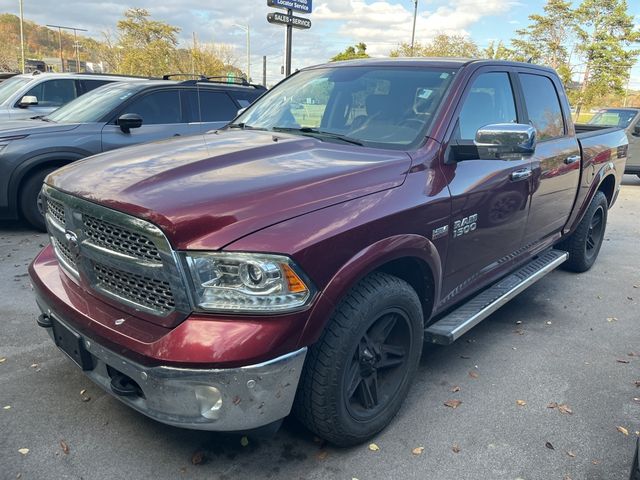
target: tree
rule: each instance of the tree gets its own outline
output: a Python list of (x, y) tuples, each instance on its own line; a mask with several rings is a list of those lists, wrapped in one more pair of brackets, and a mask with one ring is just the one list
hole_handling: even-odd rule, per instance
[(637, 60), (640, 50), (624, 50), (634, 42), (640, 41), (640, 32), (634, 30), (634, 16), (629, 14), (626, 0), (584, 0), (580, 6), (575, 10), (577, 20), (576, 31), (579, 41), (576, 47), (577, 51), (584, 60), (584, 74), (581, 87), (576, 96), (577, 112), (578, 116), (583, 105), (592, 105), (597, 100), (609, 93), (623, 94), (625, 84), (630, 74), (630, 70)]
[(371, 57), (365, 52), (367, 47), (365, 43), (361, 42), (356, 45), (347, 47), (344, 51), (338, 54), (331, 58), (331, 61), (338, 61), (356, 59), (363, 58), (367, 58)]
[(169, 72), (171, 66), (175, 64), (177, 41), (177, 35), (180, 29), (163, 22), (151, 20), (149, 11), (139, 8), (134, 8), (126, 11), (123, 19), (118, 22), (117, 27), (119, 32), (116, 48), (122, 50), (117, 67), (117, 72), (124, 74), (136, 74), (148, 76), (160, 76)]
[(535, 63), (549, 66), (557, 70), (569, 63), (569, 53), (566, 47), (574, 37), (575, 13), (571, 8), (571, 2), (562, 0), (548, 0), (544, 7), (544, 15), (535, 14), (529, 15), (529, 19), (532, 23), (525, 28), (516, 31), (517, 37), (512, 40), (512, 46), (519, 56), (525, 60), (530, 59)]
[(390, 57), (452, 57), (479, 58), (481, 55), (480, 50), (475, 42), (464, 35), (439, 33), (433, 39), (426, 43), (415, 42), (413, 50), (410, 44), (406, 43), (402, 43), (395, 49), (390, 52)]
[(483, 58), (493, 59), (498, 60), (521, 61), (526, 61), (527, 59), (513, 49), (506, 47), (502, 41), (500, 41), (496, 44), (492, 41), (487, 48), (483, 51)]

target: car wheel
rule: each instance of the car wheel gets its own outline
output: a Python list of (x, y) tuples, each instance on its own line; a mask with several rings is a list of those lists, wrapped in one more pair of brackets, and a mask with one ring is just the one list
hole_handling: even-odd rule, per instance
[(23, 218), (32, 226), (38, 230), (42, 231), (46, 231), (44, 216), (40, 213), (39, 202), (40, 193), (45, 177), (55, 170), (55, 168), (50, 168), (37, 171), (30, 176), (24, 183), (20, 191), (19, 200), (20, 211)]
[(592, 267), (596, 260), (603, 242), (606, 227), (608, 208), (608, 202), (603, 192), (598, 191), (592, 201), (586, 213), (575, 231), (565, 240), (559, 244), (559, 248), (566, 250), (569, 254), (569, 259), (563, 264), (563, 268), (576, 272), (584, 272), (588, 270)]
[(375, 273), (365, 278), (352, 288), (338, 306), (318, 342), (310, 348), (302, 374), (294, 407), (295, 414), (312, 432), (336, 445), (343, 446), (359, 444), (370, 438), (387, 426), (398, 412), (411, 384), (411, 379), (415, 375), (421, 354), (423, 338), (423, 316), (421, 302), (411, 286), (399, 278), (383, 273)]

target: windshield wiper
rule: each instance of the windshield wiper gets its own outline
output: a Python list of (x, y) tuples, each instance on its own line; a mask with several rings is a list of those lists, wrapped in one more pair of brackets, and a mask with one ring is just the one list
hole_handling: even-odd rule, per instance
[(37, 115), (39, 116), (30, 117), (31, 120), (41, 120), (47, 122), (52, 122), (54, 121), (48, 118), (44, 115)]
[(302, 127), (298, 128), (290, 127), (276, 127), (278, 126), (272, 128), (273, 131), (281, 132), (300, 133), (311, 136), (315, 137), (324, 138), (328, 138), (343, 141), (343, 142), (360, 146), (364, 146), (362, 142), (358, 140), (338, 133), (319, 130), (319, 129), (308, 127)]
[(226, 126), (229, 128), (237, 128), (251, 130), (262, 130), (262, 131), (266, 130), (265, 128), (255, 127), (248, 125), (244, 123), (233, 123)]

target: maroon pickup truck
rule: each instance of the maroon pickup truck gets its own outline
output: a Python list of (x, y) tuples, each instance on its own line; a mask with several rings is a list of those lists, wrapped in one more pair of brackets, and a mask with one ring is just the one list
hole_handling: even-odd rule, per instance
[(30, 273), (40, 309), (39, 325), (47, 329), (55, 342), (93, 381), (128, 405), (160, 422), (188, 428), (217, 431), (241, 431), (274, 426), (292, 410), (314, 433), (340, 446), (363, 442), (384, 428), (399, 410), (415, 375), (424, 342), (448, 345), (531, 284), (560, 265), (579, 273), (592, 267), (602, 244), (608, 211), (617, 196), (628, 150), (624, 131), (614, 128), (576, 133), (562, 85), (555, 71), (529, 64), (473, 60), (372, 59), (306, 68), (277, 85), (222, 130), (101, 154), (60, 169), (48, 177), (41, 193), (51, 242), (32, 263)]

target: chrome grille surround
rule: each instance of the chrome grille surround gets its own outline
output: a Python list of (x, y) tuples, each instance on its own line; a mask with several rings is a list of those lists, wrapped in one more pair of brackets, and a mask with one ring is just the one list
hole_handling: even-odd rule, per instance
[(140, 317), (168, 325), (186, 317), (191, 309), (177, 257), (166, 237), (158, 227), (149, 222), (65, 193), (45, 185), (41, 191), (46, 201), (46, 222), (56, 256), (62, 268), (72, 280), (118, 307)]

